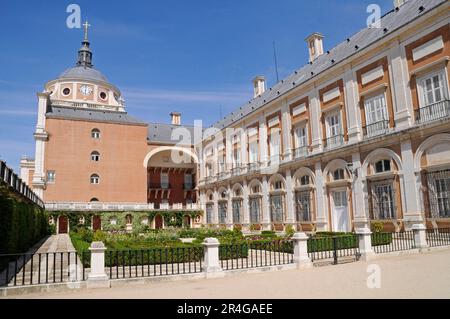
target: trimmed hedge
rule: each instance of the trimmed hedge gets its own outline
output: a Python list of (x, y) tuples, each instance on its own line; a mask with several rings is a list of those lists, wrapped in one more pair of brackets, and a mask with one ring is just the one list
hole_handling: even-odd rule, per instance
[(31, 203), (19, 200), (11, 196), (6, 187), (0, 185), (0, 254), (5, 254), (24, 253), (39, 241), (49, 234), (50, 230), (46, 214), (43, 209)]
[(372, 242), (372, 246), (387, 245), (391, 244), (393, 239), (392, 237), (392, 233), (384, 232), (375, 232), (377, 233), (373, 233), (371, 237)]

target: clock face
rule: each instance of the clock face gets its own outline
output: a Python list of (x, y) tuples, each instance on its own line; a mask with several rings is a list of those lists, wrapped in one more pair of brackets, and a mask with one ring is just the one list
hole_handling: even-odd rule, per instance
[(93, 90), (92, 88), (86, 85), (83, 85), (80, 87), (80, 91), (82, 95), (87, 96), (91, 94)]

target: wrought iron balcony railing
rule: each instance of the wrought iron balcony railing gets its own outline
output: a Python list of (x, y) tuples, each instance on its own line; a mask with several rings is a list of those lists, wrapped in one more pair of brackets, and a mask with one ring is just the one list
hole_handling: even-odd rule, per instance
[(299, 158), (306, 157), (308, 154), (308, 147), (306, 146), (302, 146), (297, 148), (294, 150), (294, 158)]
[(332, 136), (325, 139), (324, 140), (324, 145), (327, 150), (335, 148), (340, 146), (343, 145), (344, 141), (344, 136), (341, 134), (337, 134), (339, 135)]
[(389, 120), (380, 120), (382, 121), (375, 122), (367, 125), (363, 128), (364, 132), (365, 137), (372, 137), (384, 134), (388, 132), (389, 128)]
[(446, 118), (450, 117), (450, 100), (445, 100), (420, 108), (419, 108), (416, 119), (416, 123), (425, 123), (440, 119)]

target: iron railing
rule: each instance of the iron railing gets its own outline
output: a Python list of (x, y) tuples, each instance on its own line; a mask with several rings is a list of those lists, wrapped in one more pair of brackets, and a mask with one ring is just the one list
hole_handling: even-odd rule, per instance
[(400, 232), (393, 232), (395, 233), (386, 232), (372, 233), (371, 238), (372, 246), (375, 253), (385, 253), (401, 251), (409, 250), (415, 248), (415, 239), (413, 231), (404, 231)]
[(448, 168), (447, 170), (443, 170), (432, 172), (427, 173), (428, 190), (429, 200), (429, 206), (432, 218), (450, 218), (450, 171)]
[(293, 242), (288, 240), (278, 240), (280, 241), (260, 242), (249, 242), (234, 244), (224, 244), (219, 246), (219, 257), (222, 269), (227, 270), (255, 268), (280, 265), (293, 263)]
[(316, 237), (312, 237), (308, 239), (307, 244), (308, 255), (313, 262), (319, 260), (333, 260), (333, 264), (338, 264), (340, 258), (346, 258), (350, 257), (356, 259), (354, 260), (359, 260), (360, 256), (359, 247), (358, 235), (354, 234), (350, 234), (346, 235), (336, 236)]
[(438, 229), (428, 229), (426, 232), (426, 236), (427, 242), (430, 247), (434, 247), (450, 245), (450, 228), (440, 228)]
[(364, 134), (364, 135), (368, 137), (372, 137), (384, 134), (388, 132), (389, 130), (389, 120), (380, 120), (382, 121), (375, 122), (367, 125), (363, 128)]
[(419, 108), (416, 119), (417, 123), (421, 124), (424, 123), (429, 122), (440, 119), (450, 117), (450, 100), (445, 100), (423, 107)]
[(166, 276), (193, 273), (198, 273), (202, 271), (202, 262), (204, 254), (204, 247), (197, 247), (184, 247), (158, 248), (134, 250), (107, 250), (105, 254), (105, 270), (111, 279)]
[(45, 284), (53, 283), (74, 282), (85, 280), (85, 272), (80, 257), (77, 252), (53, 252), (51, 253), (38, 253), (8, 254), (0, 255), (0, 286), (19, 286)]
[(294, 156), (297, 160), (297, 158), (302, 158), (308, 156), (308, 147), (306, 146), (302, 146), (297, 148), (294, 150)]
[(327, 150), (335, 148), (341, 146), (344, 142), (344, 136), (341, 134), (337, 134), (339, 135), (332, 136), (324, 139), (324, 145)]
[(17, 193), (31, 201), (42, 208), (44, 207), (44, 202), (40, 199), (38, 195), (32, 191), (30, 187), (15, 173), (14, 173), (12, 169), (8, 167), (4, 161), (0, 161), (0, 182), (4, 182), (10, 187)]

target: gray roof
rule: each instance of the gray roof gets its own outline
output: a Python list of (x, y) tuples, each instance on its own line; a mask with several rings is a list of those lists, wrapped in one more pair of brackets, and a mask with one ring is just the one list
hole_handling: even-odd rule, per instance
[(107, 78), (99, 71), (93, 68), (80, 66), (76, 66), (68, 69), (64, 71), (64, 72), (60, 74), (59, 79), (70, 78), (80, 79), (95, 80), (104, 82), (108, 82)]
[[(410, 0), (396, 10), (392, 10), (383, 16), (381, 20), (381, 28), (366, 28), (353, 35), (347, 40), (341, 43), (318, 58), (311, 64), (307, 64), (275, 85), (260, 96), (252, 100), (229, 114), (211, 126), (221, 129), (231, 125), (243, 117), (251, 113), (274, 100), (283, 94), (301, 85), (307, 81), (349, 57), (374, 43), (387, 35), (411, 22), (422, 15), (447, 1), (448, 0)], [(420, 12), (419, 7), (423, 6), (424, 10)], [(387, 32), (383, 31), (387, 27)]]
[[(180, 135), (183, 134), (183, 142), (189, 141), (192, 145), (194, 142), (194, 127), (192, 126), (174, 125), (168, 124), (154, 123), (150, 123), (148, 127), (148, 140), (152, 142), (168, 144), (176, 144), (181, 141)], [(188, 133), (190, 136), (184, 135)], [(172, 133), (174, 135), (172, 138)]]
[(98, 110), (82, 109), (64, 107), (60, 107), (52, 106), (49, 112), (45, 113), (47, 118), (65, 119), (72, 120), (82, 120), (96, 122), (102, 122), (122, 124), (141, 125), (146, 127), (147, 123), (129, 115), (125, 112), (119, 112)]

